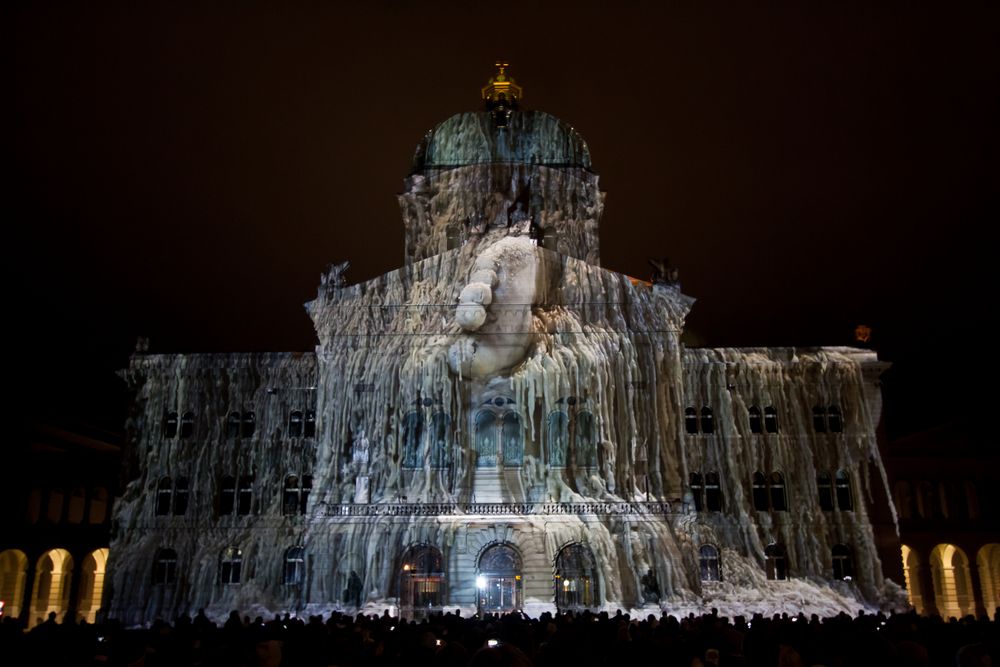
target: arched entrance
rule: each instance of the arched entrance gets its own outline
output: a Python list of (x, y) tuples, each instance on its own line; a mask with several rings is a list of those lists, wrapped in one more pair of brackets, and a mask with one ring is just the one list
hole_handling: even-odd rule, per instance
[(427, 545), (415, 545), (406, 550), (402, 558), (398, 572), (398, 587), (401, 610), (415, 612), (419, 610), (439, 609), (443, 606), (444, 586), (445, 579), (442, 554), (437, 548)]
[(24, 586), (28, 561), (26, 556), (22, 551), (15, 549), (9, 549), (0, 553), (0, 600), (4, 601), (3, 617), (18, 618), (22, 610)]
[(905, 584), (907, 590), (909, 603), (917, 613), (924, 614), (923, 596), (923, 592), (920, 588), (920, 571), (921, 565), (917, 553), (905, 544), (901, 546), (901, 551)]
[(101, 548), (92, 552), (85, 557), (81, 566), (81, 577), (79, 594), (78, 617), (92, 623), (96, 622), (96, 614), (101, 607), (105, 573), (108, 556), (108, 548)]
[(594, 557), (591, 551), (585, 544), (573, 543), (562, 548), (556, 557), (554, 580), (556, 606), (559, 611), (587, 608), (599, 606), (600, 602), (598, 580)]
[[(523, 464), (524, 436), (520, 418), (515, 411), (498, 412), (491, 408), (484, 408), (476, 415), (474, 440), (476, 452), (476, 466), (482, 468), (494, 468), (498, 466), (519, 467)], [(503, 401), (499, 398), (494, 401)]]
[(1000, 604), (1000, 544), (992, 543), (984, 546), (978, 551), (976, 559), (980, 577), (983, 604), (986, 611), (991, 614)]
[(55, 613), (58, 620), (62, 620), (61, 616), (65, 613), (68, 607), (73, 568), (74, 566), (72, 557), (66, 549), (57, 548), (48, 551), (41, 556), (36, 565), (36, 572), (32, 594), (32, 607), (28, 625), (32, 627), (47, 619), (50, 613)]
[(968, 559), (960, 548), (951, 544), (939, 544), (931, 552), (930, 558), (932, 577), (938, 609), (944, 618), (953, 617), (960, 618), (968, 614), (974, 614), (974, 599), (968, 567)]
[(492, 613), (502, 613), (520, 609), (522, 605), (522, 583), (521, 578), (522, 563), (520, 555), (512, 545), (503, 543), (492, 545), (484, 550), (479, 558), (477, 578), (478, 600), (477, 604), (479, 612)]

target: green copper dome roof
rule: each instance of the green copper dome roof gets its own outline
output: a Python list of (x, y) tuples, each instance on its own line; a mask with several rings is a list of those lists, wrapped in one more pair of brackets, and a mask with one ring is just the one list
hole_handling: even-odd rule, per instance
[(418, 147), (413, 164), (413, 172), (437, 168), (451, 168), (477, 164), (506, 163), (538, 164), (547, 166), (591, 168), (591, 158), (586, 142), (571, 126), (549, 114), (537, 111), (512, 111), (507, 126), (497, 126), (491, 113), (484, 111), (459, 113), (447, 119), (428, 133)]

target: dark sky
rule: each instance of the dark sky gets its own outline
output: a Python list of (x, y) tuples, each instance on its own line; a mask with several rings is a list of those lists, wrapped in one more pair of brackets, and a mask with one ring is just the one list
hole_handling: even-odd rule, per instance
[(501, 56), (525, 91), (524, 106), (561, 116), (587, 139), (608, 200), (601, 228), (602, 264), (613, 270), (648, 278), (647, 257), (668, 255), (680, 269), (684, 291), (698, 299), (687, 323), (707, 345), (848, 345), (856, 323), (874, 328), (873, 345), (896, 367), (885, 377), (890, 433), (901, 434), (955, 417), (956, 406), (992, 407), (992, 399), (974, 386), (996, 376), (995, 226), (1000, 218), (1000, 12), (996, 3), (609, 3), (423, 2), (284, 3), (19, 3), (14, 11), (13, 204), (6, 223), (7, 285), (15, 316), (7, 320), (16, 410), (46, 419), (120, 425), (122, 391), (113, 371), (124, 366), (137, 334), (151, 337), (153, 352), (311, 350), (316, 342), (302, 304), (314, 296), (320, 273), (331, 261), (351, 260), (350, 281), (369, 279), (402, 264), (402, 226), (395, 198), (421, 135), (453, 113), (479, 108), (479, 89)]

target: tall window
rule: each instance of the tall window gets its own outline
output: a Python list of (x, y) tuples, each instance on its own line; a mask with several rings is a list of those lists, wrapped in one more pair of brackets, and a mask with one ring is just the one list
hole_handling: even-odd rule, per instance
[(701, 474), (696, 472), (689, 473), (689, 484), (694, 501), (696, 511), (703, 511), (703, 478)]
[(719, 512), (722, 508), (722, 495), (720, 483), (719, 474), (715, 471), (706, 473), (705, 478), (705, 484), (706, 506), (708, 511), (713, 512)]
[(567, 458), (569, 431), (569, 417), (564, 411), (554, 411), (549, 414), (548, 421), (548, 452), (550, 465), (554, 467), (564, 467), (567, 462)]
[(850, 548), (846, 545), (842, 544), (837, 544), (832, 549), (832, 557), (833, 575), (835, 579), (850, 579), (853, 575), (853, 565)]
[(770, 544), (765, 549), (765, 568), (768, 580), (786, 580), (788, 575), (787, 566), (787, 553), (784, 546), (780, 544)]
[(220, 583), (225, 584), (239, 584), (241, 581), (242, 565), (242, 550), (231, 546), (224, 549), (220, 558)]
[(282, 507), (282, 511), (284, 515), (306, 514), (309, 493), (311, 491), (312, 479), (310, 475), (304, 475), (301, 479), (294, 475), (286, 477)]
[(246, 438), (252, 437), (254, 435), (256, 427), (255, 413), (251, 411), (242, 413), (241, 418), (241, 427), (240, 431), (241, 437)]
[(853, 502), (850, 483), (849, 476), (846, 470), (838, 470), (835, 477), (837, 506), (842, 511), (853, 511)]
[(523, 435), (520, 418), (517, 413), (511, 411), (504, 414), (501, 429), (503, 462), (505, 466), (520, 466), (523, 462)]
[(689, 407), (685, 409), (685, 426), (687, 434), (699, 434), (697, 410), (693, 407)]
[(825, 433), (827, 430), (826, 417), (826, 413), (824, 408), (820, 406), (813, 407), (813, 421), (814, 431), (818, 433)]
[(407, 468), (414, 468), (418, 467), (420, 448), (423, 439), (424, 423), (423, 418), (420, 412), (414, 411), (407, 414), (404, 419), (403, 442), (403, 466)]
[(842, 421), (840, 409), (836, 406), (829, 406), (827, 409), (827, 420), (830, 433), (831, 432), (842, 432)]
[(289, 417), (288, 432), (289, 437), (295, 438), (302, 437), (303, 429), (303, 412), (295, 410), (291, 412)]
[(175, 482), (174, 486), (173, 509), (174, 516), (182, 516), (186, 514), (189, 496), (189, 486), (187, 477), (178, 477)]
[(226, 423), (226, 437), (232, 439), (238, 438), (240, 434), (241, 422), (241, 417), (240, 412), (229, 412)]
[(315, 437), (316, 421), (316, 414), (314, 410), (307, 410), (304, 415), (303, 436), (307, 438), (311, 438)]
[(437, 412), (432, 416), (431, 445), (431, 466), (435, 468), (444, 469), (450, 466), (451, 445), (450, 438), (450, 417), (443, 412)]
[(782, 473), (778, 472), (772, 472), (769, 479), (771, 504), (772, 509), (776, 511), (785, 511), (787, 508), (785, 492), (785, 485)]
[(699, 553), (699, 557), (700, 577), (702, 581), (721, 581), (721, 576), (718, 550), (715, 546), (708, 544), (700, 546)]
[(833, 511), (833, 492), (830, 474), (826, 472), (821, 472), (817, 474), (817, 484), (819, 501), (820, 507), (822, 511)]
[(714, 417), (712, 409), (708, 407), (703, 407), (701, 410), (701, 415), (700, 424), (702, 433), (709, 434), (714, 433)]
[(305, 576), (305, 556), (304, 547), (300, 546), (296, 546), (288, 549), (285, 554), (283, 581), (284, 585), (300, 585), (304, 582)]
[(751, 433), (756, 434), (762, 433), (762, 421), (760, 408), (756, 406), (751, 406), (748, 411), (749, 415), (749, 424)]
[(554, 583), (555, 587), (556, 606), (560, 610), (577, 608), (594, 607), (600, 604), (598, 592), (598, 580), (596, 562), (591, 551), (586, 545), (579, 543), (572, 543), (561, 549), (556, 558)]
[(184, 413), (181, 419), (180, 432), (180, 437), (183, 439), (188, 439), (194, 437), (195, 419), (195, 414), (189, 411)]
[(423, 609), (440, 607), (443, 603), (445, 579), (442, 554), (437, 548), (427, 545), (414, 545), (407, 549), (401, 559), (397, 583), (401, 607), (407, 608)]
[(753, 474), (752, 481), (752, 493), (754, 509), (758, 511), (767, 511), (769, 508), (768, 494), (765, 475), (759, 471)]
[(577, 465), (583, 467), (597, 467), (597, 450), (594, 435), (594, 419), (591, 412), (580, 410), (575, 415), (575, 437)]
[(777, 411), (773, 406), (769, 406), (764, 409), (764, 425), (767, 433), (778, 433), (778, 428)]
[(230, 476), (224, 476), (221, 480), (220, 486), (219, 505), (219, 509), (220, 515), (228, 515), (232, 514), (235, 508), (236, 492), (236, 481), (234, 477)]
[(240, 476), (237, 492), (237, 515), (248, 515), (252, 513), (253, 488), (254, 478), (251, 476)]
[(155, 507), (155, 514), (159, 516), (169, 515), (172, 502), (173, 485), (170, 477), (164, 477), (159, 480), (157, 487), (157, 491)]
[(163, 434), (164, 438), (173, 438), (177, 436), (178, 422), (178, 413), (174, 411), (170, 411), (165, 414), (163, 428)]
[(175, 551), (168, 548), (158, 550), (154, 558), (153, 571), (153, 584), (160, 585), (172, 584), (176, 582), (177, 555)]
[(834, 405), (828, 406), (815, 406), (813, 409), (813, 420), (814, 430), (819, 433), (830, 432), (837, 433), (842, 432), (843, 425), (842, 420), (842, 414), (838, 406)]

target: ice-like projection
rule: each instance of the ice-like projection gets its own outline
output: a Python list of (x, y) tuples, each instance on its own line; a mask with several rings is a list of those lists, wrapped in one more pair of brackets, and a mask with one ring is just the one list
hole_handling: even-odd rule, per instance
[(348, 284), (345, 263), (330, 268), (307, 309), (319, 340), (314, 352), (298, 354), (135, 355), (123, 374), (135, 393), (129, 431), (128, 485), (116, 504), (115, 534), (111, 548), (109, 614), (131, 625), (202, 608), (221, 618), (231, 609), (306, 614), (339, 609), (416, 614), (443, 608), (483, 611), (588, 608), (682, 611), (709, 604), (725, 613), (790, 611), (827, 612), (900, 603), (899, 589), (881, 575), (870, 515), (886, 484), (875, 436), (881, 412), (878, 377), (885, 367), (870, 351), (851, 348), (687, 349), (679, 341), (692, 302), (675, 279), (640, 280), (600, 267), (597, 230), (604, 201), (585, 141), (570, 127), (548, 114), (521, 110), (503, 71), (484, 89), (486, 112), (456, 114), (426, 135), (399, 200), (406, 232), (405, 266), (364, 283)]

